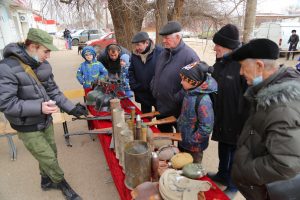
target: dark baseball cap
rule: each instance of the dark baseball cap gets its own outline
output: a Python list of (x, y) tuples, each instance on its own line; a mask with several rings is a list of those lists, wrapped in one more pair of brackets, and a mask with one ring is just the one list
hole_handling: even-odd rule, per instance
[(34, 28), (30, 28), (28, 33), (27, 35), (27, 39), (42, 45), (48, 49), (52, 51), (57, 51), (58, 49), (57, 47), (53, 45), (53, 40), (52, 36), (47, 33), (47, 32), (40, 29)]

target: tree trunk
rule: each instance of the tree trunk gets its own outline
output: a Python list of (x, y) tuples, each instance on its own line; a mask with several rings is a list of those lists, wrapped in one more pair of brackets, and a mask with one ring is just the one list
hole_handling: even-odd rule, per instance
[(168, 21), (167, 17), (168, 11), (168, 1), (164, 0), (156, 0), (156, 8), (155, 12), (156, 24), (156, 44), (160, 44), (162, 43), (162, 39), (160, 35), (159, 36), (159, 32), (162, 26), (164, 26)]
[(250, 36), (253, 31), (255, 24), (256, 8), (257, 4), (257, 0), (247, 0), (246, 9), (244, 25), (243, 42), (245, 43), (249, 41), (250, 40)]
[(108, 0), (108, 7), (111, 13), (115, 33), (118, 44), (130, 50), (132, 49), (131, 41), (133, 36), (138, 32), (141, 30), (143, 19), (144, 19), (145, 11), (143, 8), (146, 2), (146, 0), (134, 0), (126, 1), (126, 2), (122, 0)]
[(172, 11), (172, 13), (171, 20), (180, 22), (181, 23), (182, 23), (182, 19), (183, 11), (184, 0), (175, 0), (174, 7)]

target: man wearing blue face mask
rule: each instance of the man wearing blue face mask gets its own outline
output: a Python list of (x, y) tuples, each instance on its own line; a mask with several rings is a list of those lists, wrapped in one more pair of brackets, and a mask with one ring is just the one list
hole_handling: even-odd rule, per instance
[[(254, 39), (228, 56), (241, 63), (240, 74), (246, 78), (249, 87), (244, 96), (251, 104), (250, 115), (244, 126), (238, 141), (232, 168), (232, 178), (239, 190), (247, 200), (256, 200), (273, 199), (268, 197), (272, 193), (267, 193), (266, 186), (277, 181), (289, 179), (294, 177), (300, 173), (300, 72), (293, 68), (278, 65), (276, 61), (278, 59), (279, 51), (277, 44), (270, 40), (266, 39)], [(299, 192), (296, 194), (289, 194), (290, 199), (299, 199)], [(279, 197), (276, 199), (288, 199)]]
[(52, 118), (51, 114), (57, 112), (60, 108), (69, 114), (79, 117), (88, 113), (85, 107), (79, 104), (75, 105), (65, 97), (56, 84), (52, 72), (51, 66), (47, 60), (50, 56), (51, 51), (55, 51), (59, 50), (53, 44), (53, 38), (46, 32), (42, 30), (34, 28), (30, 28), (26, 39), (24, 43), (12, 43), (7, 45), (4, 49), (3, 54), (4, 58), (0, 63), (0, 111), (4, 113), (12, 128), (16, 130), (19, 138), (27, 149), (39, 163), (39, 170), (41, 177), (41, 189), (45, 191), (52, 189), (56, 189), (61, 190), (67, 200), (79, 200), (83, 199), (69, 186), (64, 177), (64, 173), (58, 162), (56, 144), (54, 138), (54, 131)]

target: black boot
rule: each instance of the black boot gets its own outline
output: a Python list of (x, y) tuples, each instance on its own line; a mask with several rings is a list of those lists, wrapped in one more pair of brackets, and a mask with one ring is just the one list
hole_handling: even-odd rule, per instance
[(64, 178), (59, 184), (58, 182), (58, 186), (59, 188), (62, 192), (66, 198), (68, 200), (82, 200), (82, 199), (70, 186), (66, 181)]
[(47, 176), (45, 177), (42, 176), (41, 179), (41, 188), (45, 191), (49, 190), (50, 189), (58, 189), (58, 185), (57, 184), (52, 182), (52, 180), (48, 177)]

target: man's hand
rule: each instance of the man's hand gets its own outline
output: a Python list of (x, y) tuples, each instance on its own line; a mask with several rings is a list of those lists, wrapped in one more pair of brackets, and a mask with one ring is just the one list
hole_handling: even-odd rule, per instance
[(86, 116), (88, 115), (88, 111), (87, 108), (79, 103), (78, 103), (74, 106), (76, 107), (72, 109), (69, 114), (70, 114), (78, 118), (83, 115)]
[(47, 102), (42, 102), (42, 113), (45, 114), (50, 114), (58, 112), (59, 110), (58, 106), (54, 103), (52, 102), (54, 101), (49, 101)]

